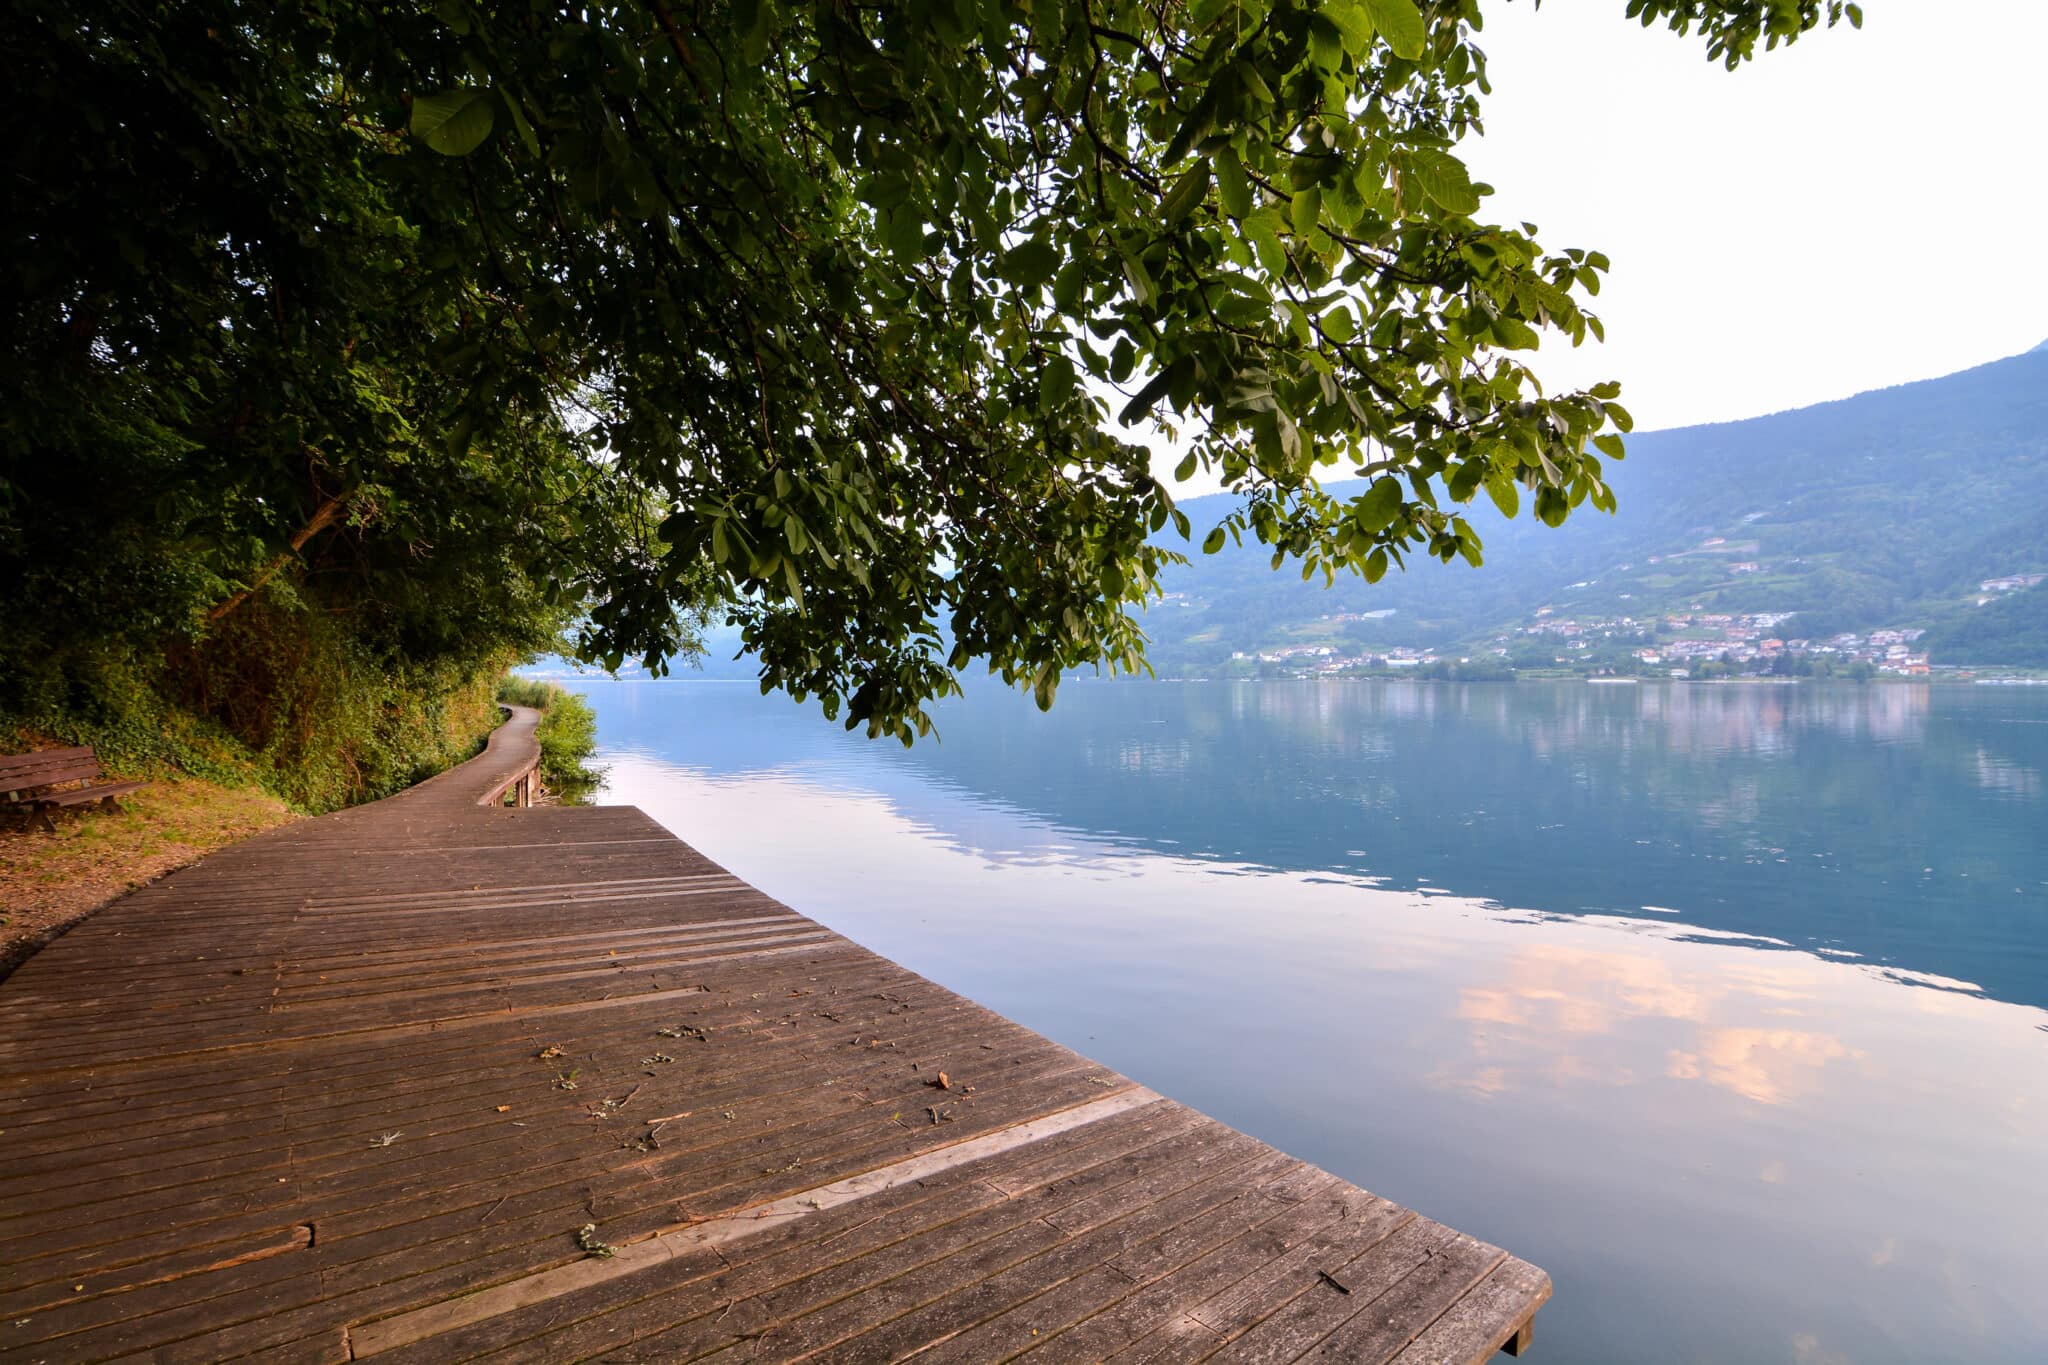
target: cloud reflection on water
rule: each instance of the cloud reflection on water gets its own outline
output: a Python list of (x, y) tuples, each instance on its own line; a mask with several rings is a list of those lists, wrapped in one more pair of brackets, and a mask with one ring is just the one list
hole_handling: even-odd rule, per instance
[[(653, 752), (612, 753), (614, 799), (632, 801), (762, 888), (897, 960), (1281, 1146), (1544, 1264), (1560, 1284), (1545, 1335), (1560, 1360), (1791, 1360), (2048, 1359), (2048, 1315), (2036, 1211), (2048, 1202), (2048, 1014), (1957, 981), (1766, 933), (1701, 925), (1691, 914), (1572, 914), (1451, 894), (1402, 889), (1346, 866), (1293, 870), (1057, 821), (914, 762), (802, 758), (732, 767), (680, 764)], [(1838, 707), (1840, 725), (1911, 738), (1917, 716), (1909, 703)], [(1111, 753), (1167, 777), (1185, 751), (1164, 738)], [(1673, 903), (1667, 887), (1614, 896), (1620, 904)], [(1771, 751), (1771, 708), (1757, 707), (1755, 745)]]

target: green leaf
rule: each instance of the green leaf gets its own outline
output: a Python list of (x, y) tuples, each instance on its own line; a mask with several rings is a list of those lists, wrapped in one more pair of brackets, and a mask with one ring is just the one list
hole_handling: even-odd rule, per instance
[(1053, 298), (1055, 307), (1064, 313), (1072, 313), (1083, 297), (1088, 280), (1088, 262), (1084, 257), (1077, 256), (1060, 269), (1053, 282)]
[(1354, 0), (1327, 0), (1320, 13), (1341, 31), (1346, 51), (1355, 58), (1363, 58), (1369, 50), (1374, 34), (1373, 22)]
[(1219, 149), (1214, 158), (1214, 171), (1220, 199), (1225, 212), (1233, 219), (1244, 219), (1252, 210), (1251, 186), (1241, 161), (1233, 148), (1226, 146)]
[(1283, 301), (1282, 307), (1287, 316), (1290, 331), (1297, 341), (1304, 346), (1313, 346), (1314, 336), (1307, 311), (1291, 299)]
[(536, 157), (542, 156), (542, 149), (536, 132), (521, 107), (519, 100), (508, 94), (504, 100), (505, 107), (512, 119), (515, 130), (529, 153)]
[(1197, 452), (1189, 451), (1178, 464), (1174, 473), (1174, 479), (1178, 482), (1185, 482), (1193, 476), (1199, 465), (1199, 458)]
[(1345, 48), (1343, 33), (1331, 20), (1318, 13), (1310, 18), (1309, 31), (1310, 50), (1316, 65), (1327, 71), (1337, 71), (1341, 69)]
[(1246, 217), (1239, 224), (1239, 232), (1255, 252), (1262, 268), (1275, 277), (1285, 274), (1287, 258), (1279, 240), (1277, 229), (1282, 220), (1279, 214), (1269, 206)]
[(464, 156), (480, 145), (491, 133), (495, 118), (495, 97), (488, 89), (466, 88), (413, 97), (409, 127), (412, 134), (434, 151), (451, 156)]
[(1033, 687), (1034, 699), (1040, 711), (1049, 711), (1053, 703), (1059, 679), (1058, 673), (1049, 667), (1036, 676)]
[(1493, 502), (1504, 517), (1511, 518), (1517, 516), (1519, 505), (1519, 495), (1517, 487), (1511, 479), (1497, 478), (1486, 481), (1486, 488)]
[(1207, 161), (1197, 161), (1175, 184), (1162, 199), (1161, 210), (1167, 224), (1177, 224), (1202, 202), (1210, 184), (1210, 168)]
[(1035, 238), (1018, 246), (1003, 258), (1002, 273), (1005, 278), (1024, 289), (1040, 288), (1052, 279), (1061, 262), (1059, 252), (1047, 242)]
[(1322, 194), (1318, 187), (1311, 186), (1295, 193), (1290, 206), (1291, 223), (1297, 235), (1307, 236), (1321, 218)]
[(1140, 390), (1138, 394), (1129, 402), (1119, 415), (1119, 421), (1125, 425), (1129, 425), (1144, 417), (1158, 398), (1166, 394), (1171, 384), (1170, 371), (1162, 371)]
[(887, 222), (887, 242), (890, 252), (900, 261), (913, 264), (924, 258), (924, 227), (920, 212), (905, 202), (890, 212)]
[(1144, 308), (1151, 308), (1158, 298), (1157, 286), (1146, 269), (1141, 259), (1134, 255), (1129, 255), (1122, 258), (1127, 280), (1139, 305)]
[(1168, 167), (1178, 163), (1198, 143), (1208, 137), (1215, 127), (1218, 104), (1224, 89), (1224, 82), (1213, 80), (1199, 99), (1167, 148), (1161, 164)]
[(1203, 554), (1215, 554), (1222, 549), (1226, 538), (1226, 532), (1223, 526), (1219, 525), (1211, 530), (1205, 538), (1202, 547)]
[(768, 25), (767, 21), (769, 7), (760, 0), (732, 0), (732, 11), (734, 26), (740, 36), (742, 55), (748, 65), (758, 65), (766, 53)]
[(1420, 60), (1424, 54), (1427, 40), (1427, 30), (1421, 13), (1412, 0), (1363, 0), (1363, 7), (1373, 26), (1386, 40), (1397, 56), (1410, 61)]
[(1075, 368), (1070, 360), (1062, 355), (1055, 355), (1049, 359), (1040, 376), (1039, 389), (1039, 409), (1041, 413), (1050, 414), (1056, 412), (1072, 393), (1076, 382)]
[(1394, 477), (1383, 476), (1374, 482), (1368, 491), (1356, 499), (1358, 524), (1367, 532), (1377, 533), (1391, 524), (1400, 511), (1404, 501), (1402, 486)]
[(1230, 68), (1231, 73), (1243, 87), (1247, 94), (1267, 105), (1275, 103), (1276, 97), (1256, 64), (1247, 58), (1241, 57)]
[(1480, 208), (1480, 198), (1470, 180), (1466, 167), (1454, 156), (1434, 148), (1412, 150), (1406, 157), (1407, 178), (1427, 197), (1452, 213), (1471, 214)]
[(1493, 335), (1504, 348), (1516, 350), (1532, 350), (1540, 348), (1540, 339), (1535, 330), (1519, 319), (1504, 316), (1494, 319), (1491, 327)]

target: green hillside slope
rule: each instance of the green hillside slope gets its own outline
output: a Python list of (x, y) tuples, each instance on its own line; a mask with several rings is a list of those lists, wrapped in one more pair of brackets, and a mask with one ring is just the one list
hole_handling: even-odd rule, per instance
[[(1799, 613), (1785, 628), (1816, 637), (1880, 627), (1925, 628), (1937, 662), (2023, 662), (2011, 641), (2039, 631), (2038, 590), (1986, 591), (1983, 581), (2048, 571), (2048, 540), (2038, 530), (2048, 512), (2048, 347), (1942, 378), (1760, 418), (1641, 435), (1610, 477), (1622, 505), (1613, 518), (1583, 510), (1557, 531), (1527, 520), (1505, 523), (1482, 503), (1473, 519), (1488, 539), (1484, 568), (1422, 563), (1375, 586), (1342, 581), (1331, 591), (1270, 570), (1266, 554), (1232, 547), (1167, 577), (1168, 600), (1145, 618), (1160, 672), (1207, 672), (1226, 665), (1233, 653), (1314, 641), (1372, 650), (1392, 646), (1472, 647), (1531, 622), (1548, 605), (1552, 617), (1656, 619), (1675, 611)], [(1200, 536), (1229, 505), (1220, 496), (1183, 503)]]

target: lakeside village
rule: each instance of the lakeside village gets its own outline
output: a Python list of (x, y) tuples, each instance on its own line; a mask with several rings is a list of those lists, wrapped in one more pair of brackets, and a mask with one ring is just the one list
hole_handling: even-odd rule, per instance
[[(1478, 654), (1405, 647), (1354, 653), (1334, 644), (1302, 644), (1231, 656), (1238, 668), (1255, 667), (1263, 677), (1328, 677), (1381, 672), (1431, 677), (1498, 678), (1526, 671), (1684, 679), (1817, 677), (1926, 679), (1938, 673), (1969, 677), (1960, 670), (1938, 668), (1916, 644), (1926, 632), (1916, 628), (1891, 628), (1817, 638), (1788, 637), (1782, 630), (1796, 612), (1721, 613), (1696, 610), (1647, 619), (1629, 616), (1563, 617), (1548, 605), (1536, 610), (1534, 623), (1496, 637)], [(1984, 581), (1979, 590), (1992, 594), (2029, 588), (2044, 580), (2042, 574)], [(1336, 614), (1325, 619), (1337, 623), (1389, 617), (1392, 611)]]
[(1478, 655), (1399, 647), (1380, 652), (1351, 654), (1331, 645), (1299, 645), (1233, 656), (1234, 661), (1251, 662), (1297, 676), (1335, 676), (1358, 671), (1414, 671), (1429, 676), (1469, 676), (1496, 671), (1556, 670), (1683, 677), (1822, 675), (1928, 677), (1932, 671), (1927, 655), (1912, 648), (1924, 632), (1918, 629), (1881, 629), (1864, 634), (1842, 633), (1823, 640), (1785, 639), (1773, 633), (1794, 613), (1689, 613), (1648, 621), (1626, 616), (1580, 619), (1557, 617), (1550, 606), (1537, 611), (1538, 622), (1495, 639), (1490, 647)]

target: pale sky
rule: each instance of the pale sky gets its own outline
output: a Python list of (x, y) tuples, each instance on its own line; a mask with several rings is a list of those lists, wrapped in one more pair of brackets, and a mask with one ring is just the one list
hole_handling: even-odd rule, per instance
[(1490, 3), (1481, 43), (1492, 61), (1486, 136), (1462, 149), (1476, 177), (1497, 188), (1483, 213), (1495, 221), (1535, 221), (1546, 246), (1600, 248), (1615, 266), (1594, 307), (1609, 328), (1606, 346), (1546, 345), (1539, 369), (1553, 387), (1617, 378), (1641, 430), (1746, 417), (1954, 371), (2024, 351), (2048, 338), (2048, 272), (2038, 260), (2048, 214), (2048, 0), (1864, 0), (1865, 27), (1816, 32), (1733, 73), (1705, 60), (1703, 43), (1625, 22), (1623, 0), (1549, 0), (1539, 12), (1526, 0)]

